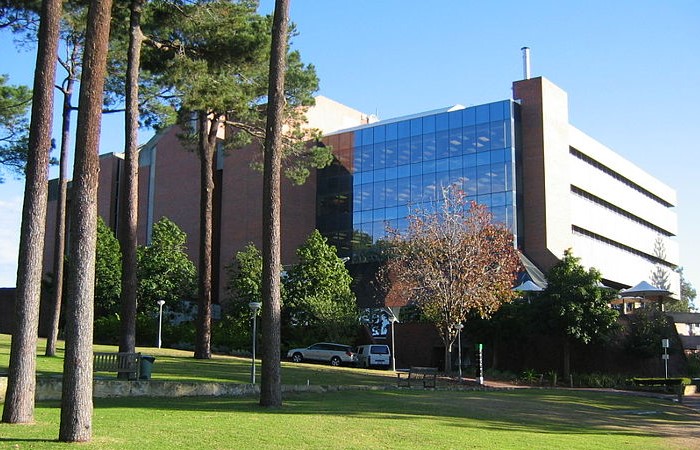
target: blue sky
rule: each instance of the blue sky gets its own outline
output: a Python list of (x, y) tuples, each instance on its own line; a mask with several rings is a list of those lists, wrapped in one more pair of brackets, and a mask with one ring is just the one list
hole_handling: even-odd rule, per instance
[[(521, 46), (531, 47), (533, 76), (544, 76), (569, 93), (570, 123), (677, 190), (681, 260), (687, 279), (700, 286), (700, 239), (695, 226), (700, 221), (698, 169), (697, 109), (700, 104), (700, 1), (686, 0), (662, 2), (645, 0), (568, 2), (556, 1), (473, 1), (460, 0), (436, 2), (388, 0), (321, 1), (292, 0), (291, 16), (299, 31), (292, 45), (301, 52), (304, 60), (315, 65), (322, 83), (318, 93), (384, 119), (457, 104), (470, 105), (510, 98), (512, 81), (522, 78)], [(0, 286), (14, 286), (23, 183), (9, 180), (0, 187)], [(11, 82), (31, 84), (34, 55), (9, 51), (12, 39), (6, 35), (0, 36), (5, 56), (0, 61), (0, 73), (9, 74)], [(117, 117), (105, 121), (101, 152), (122, 151), (123, 139)], [(273, 1), (264, 0), (260, 10), (270, 13)]]

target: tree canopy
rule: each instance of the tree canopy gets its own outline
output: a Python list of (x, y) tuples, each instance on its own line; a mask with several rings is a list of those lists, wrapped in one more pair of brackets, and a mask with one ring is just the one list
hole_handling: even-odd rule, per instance
[(514, 299), (512, 288), (520, 263), (514, 245), (513, 235), (504, 225), (493, 222), (492, 216), (485, 206), (472, 202), (467, 202), (465, 193), (454, 185), (443, 189), (440, 203), (433, 209), (416, 209), (408, 218), (409, 224), (406, 232), (394, 231), (391, 241), (393, 245), (385, 270), (394, 290), (409, 302), (417, 305), (428, 320), (435, 324), (445, 345), (445, 369), (450, 371), (449, 354), (457, 333), (456, 325), (464, 322), (471, 312), (483, 317), (490, 317), (503, 303)]
[[(194, 140), (199, 130), (191, 128), (192, 112), (203, 111), (214, 123), (221, 121), (229, 126), (224, 148), (228, 150), (237, 148), (252, 141), (262, 144), (265, 137), (272, 18), (256, 14), (257, 1), (198, 0), (173, 7), (178, 2), (166, 1), (152, 1), (146, 10), (143, 28), (146, 44), (142, 62), (149, 93), (158, 92), (161, 100), (179, 112), (179, 123), (189, 131), (182, 136)], [(318, 89), (318, 78), (313, 64), (304, 64), (298, 51), (288, 51), (286, 64), (283, 144), (286, 176), (295, 183), (303, 183), (313, 167), (325, 167), (332, 159), (330, 148), (308, 144), (320, 138), (320, 131), (305, 127), (306, 121), (304, 114), (314, 103), (313, 93)], [(147, 117), (150, 125), (161, 127), (167, 124), (168, 116), (161, 113)], [(257, 158), (250, 163), (257, 168), (262, 167), (261, 159)]]
[(95, 316), (98, 317), (118, 313), (119, 309), (119, 301), (121, 289), (121, 258), (122, 256), (119, 243), (113, 232), (105, 223), (101, 216), (98, 216), (96, 249), (95, 262)]
[(251, 243), (246, 246), (243, 250), (236, 253), (233, 263), (226, 268), (230, 278), (227, 287), (229, 302), (236, 305), (245, 305), (246, 309), (249, 302), (261, 302), (262, 298), (261, 290), (262, 274), (262, 257), (258, 248)]
[(350, 288), (352, 280), (345, 266), (344, 260), (338, 257), (335, 247), (328, 245), (327, 240), (315, 229), (296, 253), (299, 261), (288, 269), (283, 280), (284, 289), (283, 322), (292, 335), (299, 335), (298, 330), (303, 330), (309, 341), (320, 339), (335, 341), (346, 341), (354, 338), (358, 323), (358, 314), (354, 295)]
[[(291, 345), (295, 346), (308, 344), (318, 340), (349, 342), (355, 338), (358, 322), (358, 314), (354, 295), (350, 288), (351, 278), (345, 266), (344, 259), (338, 258), (335, 248), (327, 244), (327, 241), (316, 229), (297, 250), (299, 262), (290, 266), (282, 275), (282, 338), (287, 346)], [(262, 281), (262, 254), (252, 243), (236, 254), (234, 262), (228, 267), (229, 277), (226, 309), (228, 313), (237, 318), (247, 318), (250, 314), (248, 303), (252, 301), (262, 301), (261, 285)]]
[(188, 300), (194, 297), (194, 293), (196, 289), (196, 267), (186, 254), (186, 245), (187, 235), (170, 219), (163, 217), (153, 225), (152, 237), (150, 245), (139, 247), (137, 252), (138, 256), (138, 286), (139, 312), (157, 312), (157, 300), (165, 300), (170, 310), (177, 311), (182, 308), (182, 300)]
[(0, 74), (0, 182), (3, 182), (2, 171), (9, 171), (19, 175), (23, 175), (27, 159), (28, 138), (29, 124), (28, 114), (32, 96), (31, 90), (25, 86), (14, 86), (8, 84), (8, 77)]
[(536, 302), (544, 330), (561, 337), (564, 341), (564, 376), (569, 376), (570, 364), (569, 348), (571, 340), (587, 344), (598, 339), (604, 339), (616, 326), (618, 312), (610, 307), (610, 301), (616, 296), (616, 292), (601, 285), (601, 273), (594, 268), (585, 269), (580, 263), (580, 258), (574, 256), (572, 250), (568, 248), (563, 257), (547, 274), (548, 284), (542, 296)]
[(680, 295), (678, 300), (670, 300), (664, 302), (664, 310), (670, 312), (691, 312), (695, 307), (694, 303), (697, 293), (691, 282), (684, 277), (683, 267), (679, 267), (675, 270), (680, 276)]

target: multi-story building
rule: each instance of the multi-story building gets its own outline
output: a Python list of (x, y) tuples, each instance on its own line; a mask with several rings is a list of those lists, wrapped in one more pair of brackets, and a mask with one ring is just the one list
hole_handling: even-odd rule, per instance
[[(368, 116), (322, 97), (309, 115), (312, 126), (323, 129), (326, 143), (332, 146), (336, 159), (331, 167), (315, 172), (304, 186), (285, 185), (282, 200), (283, 263), (294, 260), (294, 249), (317, 227), (357, 269), (367, 261), (367, 247), (385, 236), (386, 225), (404, 228), (410, 206), (428, 205), (439, 198), (441, 188), (458, 182), (470, 198), (490, 207), (495, 219), (508, 225), (515, 235), (515, 245), (542, 270), (548, 270), (569, 247), (584, 265), (599, 268), (607, 285), (625, 288), (649, 277), (656, 266), (668, 270), (671, 292), (679, 293), (679, 277), (672, 271), (678, 263), (677, 222), (674, 206), (677, 198), (672, 189), (569, 124), (567, 93), (542, 77), (514, 82), (513, 98), (470, 107), (457, 106), (373, 123)], [(173, 129), (151, 140), (141, 152), (139, 228), (139, 242), (148, 243), (150, 228), (160, 217), (167, 216), (187, 232), (191, 257), (198, 258), (199, 173), (197, 156), (182, 149)], [(251, 147), (218, 158), (215, 193), (214, 250), (219, 290), (223, 289), (224, 266), (249, 242), (260, 244), (262, 231), (262, 176), (248, 165), (255, 149)], [(114, 154), (103, 157), (98, 210), (110, 225), (116, 226), (121, 160)], [(49, 225), (46, 242), (53, 241)]]
[(337, 164), (320, 172), (318, 180), (317, 226), (343, 254), (358, 262), (366, 261), (368, 244), (385, 237), (386, 224), (399, 229), (406, 225), (407, 205), (420, 206), (436, 202), (442, 187), (459, 183), (470, 199), (488, 205), (496, 220), (507, 224), (515, 234), (517, 247), (541, 269), (547, 270), (571, 247), (583, 264), (600, 270), (606, 283), (614, 287), (629, 286), (649, 277), (655, 266), (661, 265), (668, 273), (671, 291), (679, 293), (679, 277), (672, 271), (678, 263), (678, 246), (674, 238), (677, 228), (674, 208), (676, 196), (673, 190), (571, 125), (568, 120), (568, 100), (565, 92), (542, 77), (514, 82), (514, 99), (465, 108), (458, 106), (370, 124), (328, 135), (327, 140), (336, 150)]

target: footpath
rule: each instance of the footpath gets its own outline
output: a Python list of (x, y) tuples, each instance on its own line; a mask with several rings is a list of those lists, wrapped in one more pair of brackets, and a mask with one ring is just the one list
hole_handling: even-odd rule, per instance
[(699, 413), (700, 413), (700, 394), (695, 394), (689, 395), (685, 395), (683, 398), (682, 403), (683, 405), (690, 408)]

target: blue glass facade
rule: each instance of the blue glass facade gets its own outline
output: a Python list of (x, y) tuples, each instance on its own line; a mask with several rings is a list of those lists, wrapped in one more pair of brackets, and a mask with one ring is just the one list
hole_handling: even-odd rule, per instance
[(410, 207), (433, 208), (443, 188), (455, 183), (459, 184), (471, 200), (487, 205), (493, 214), (494, 220), (506, 224), (516, 234), (516, 155), (515, 122), (517, 103), (507, 100), (451, 111), (432, 112), (405, 118), (380, 122), (342, 133), (330, 141), (339, 160), (331, 167), (320, 172), (318, 180), (318, 228), (339, 250), (339, 254), (356, 258), (370, 245), (385, 237), (387, 226), (402, 229), (406, 227)]

